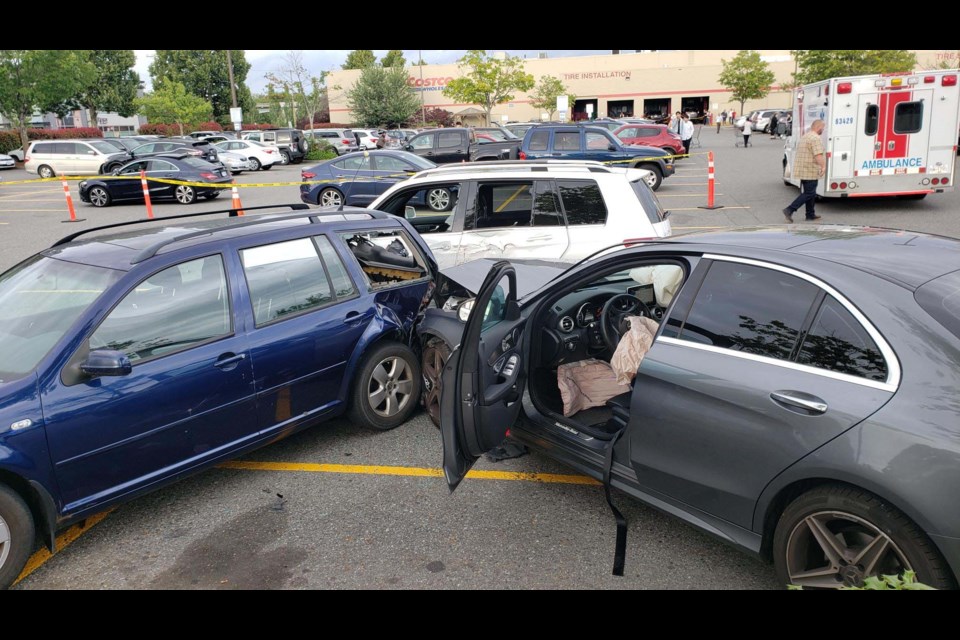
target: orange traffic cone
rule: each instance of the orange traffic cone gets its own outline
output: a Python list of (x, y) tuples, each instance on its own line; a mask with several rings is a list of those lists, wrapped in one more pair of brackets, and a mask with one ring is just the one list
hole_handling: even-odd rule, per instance
[(241, 208), (242, 204), (239, 195), (238, 189), (234, 180), (232, 184), (232, 208), (236, 212), (231, 211), (231, 216), (237, 215), (238, 216), (244, 216), (244, 212)]

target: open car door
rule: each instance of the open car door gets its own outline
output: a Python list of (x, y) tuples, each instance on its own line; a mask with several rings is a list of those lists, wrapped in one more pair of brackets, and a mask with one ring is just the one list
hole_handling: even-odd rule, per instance
[(444, 453), (443, 462), (444, 472), (451, 491), (455, 489), (478, 458), (500, 444), (520, 413), (527, 368), (523, 352), (523, 325), (517, 300), (516, 272), (509, 262), (501, 261), (493, 265), (481, 286), (466, 325), (460, 345), (454, 349), (443, 371), (441, 405), (441, 429)]

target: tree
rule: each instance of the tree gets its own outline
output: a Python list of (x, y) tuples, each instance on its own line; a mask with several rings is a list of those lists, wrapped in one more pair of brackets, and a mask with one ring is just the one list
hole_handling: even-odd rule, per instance
[[(232, 101), (226, 50), (157, 50), (154, 62), (149, 66), (154, 88), (158, 88), (167, 82), (181, 82), (188, 92), (203, 98), (211, 104), (214, 118), (223, 125), (229, 125)], [(251, 65), (245, 60), (244, 50), (231, 50), (238, 105), (249, 121), (255, 112), (255, 105), (250, 91), (245, 82)]]
[(917, 64), (916, 55), (906, 50), (793, 50), (793, 54), (797, 63), (798, 69), (794, 79), (797, 84), (806, 84), (840, 76), (850, 76), (911, 71)]
[(371, 50), (354, 50), (349, 53), (345, 62), (342, 66), (343, 70), (358, 69), (364, 69), (374, 66), (376, 62), (376, 58)]
[(384, 67), (394, 67), (398, 66), (402, 67), (406, 65), (406, 61), (404, 56), (402, 50), (390, 50), (381, 60), (381, 65)]
[(403, 67), (390, 67), (372, 66), (363, 70), (353, 87), (347, 93), (347, 101), (355, 120), (365, 126), (400, 126), (420, 109), (420, 102), (407, 85), (407, 70)]
[(487, 55), (486, 50), (469, 50), (467, 54), (458, 60), (459, 66), (464, 75), (449, 82), (443, 89), (443, 94), (459, 102), (479, 105), (485, 110), (486, 124), (490, 124), (490, 114), (494, 106), (514, 99), (514, 91), (529, 91), (534, 85), (534, 79), (532, 75), (524, 71), (523, 59), (507, 56), (501, 59)]
[(575, 100), (575, 95), (568, 93), (566, 88), (558, 78), (546, 75), (541, 77), (532, 94), (530, 94), (531, 101), (531, 105), (540, 111), (547, 111), (550, 115), (550, 119), (553, 120), (553, 114), (557, 111), (556, 102), (558, 97), (567, 95), (569, 104), (572, 105)]
[(133, 116), (136, 112), (135, 102), (141, 82), (139, 76), (133, 69), (136, 62), (134, 50), (88, 50), (89, 59), (96, 71), (96, 75), (79, 96), (78, 102), (89, 111), (90, 122), (92, 127), (98, 126), (98, 112), (115, 112), (124, 117)]
[(188, 92), (182, 83), (168, 81), (152, 93), (137, 99), (136, 103), (140, 111), (151, 121), (158, 122), (174, 123), (179, 126), (180, 136), (184, 135), (184, 124), (197, 123), (208, 119), (212, 113), (212, 106), (207, 100)]
[[(327, 89), (323, 85), (326, 73), (321, 71), (319, 76), (311, 76), (303, 64), (303, 56), (302, 51), (290, 51), (283, 59), (283, 64), (277, 72), (268, 73), (264, 76), (273, 83), (284, 88), (284, 90), (300, 108), (301, 113), (308, 119), (310, 131), (314, 128), (313, 124), (316, 114), (328, 108)], [(294, 123), (298, 121), (294, 112), (290, 120)]]
[(27, 127), (31, 117), (36, 110), (47, 111), (66, 104), (75, 99), (84, 86), (89, 83), (95, 72), (84, 51), (78, 50), (0, 50), (0, 112), (6, 116), (20, 132), (21, 141), (25, 150), (28, 142)]
[(753, 50), (741, 50), (731, 61), (721, 60), (723, 68), (718, 81), (732, 93), (732, 99), (740, 103), (740, 113), (744, 111), (744, 104), (747, 100), (763, 98), (770, 93), (770, 87), (776, 79), (766, 62), (762, 61), (758, 52)]

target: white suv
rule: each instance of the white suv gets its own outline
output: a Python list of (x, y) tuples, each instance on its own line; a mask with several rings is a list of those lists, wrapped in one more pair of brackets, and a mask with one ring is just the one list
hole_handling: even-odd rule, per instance
[(442, 269), (479, 258), (520, 258), (575, 262), (598, 250), (624, 241), (671, 236), (671, 224), (657, 198), (644, 181), (647, 170), (609, 167), (597, 161), (542, 161), (482, 162), (429, 169), (393, 186), (370, 204), (369, 208), (405, 216), (427, 241)]

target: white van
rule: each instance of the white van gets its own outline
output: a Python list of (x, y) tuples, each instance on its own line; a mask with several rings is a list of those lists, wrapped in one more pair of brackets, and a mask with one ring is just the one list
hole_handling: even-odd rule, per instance
[(115, 146), (102, 140), (43, 140), (30, 142), (24, 159), (24, 168), (29, 173), (34, 173), (45, 179), (59, 175), (80, 175), (99, 174), (108, 157), (120, 153)]

